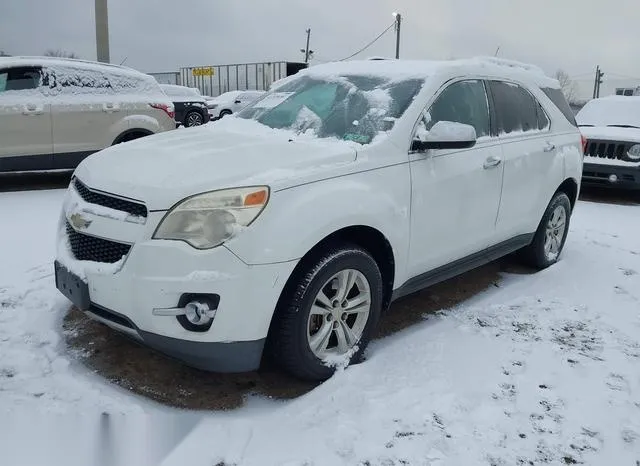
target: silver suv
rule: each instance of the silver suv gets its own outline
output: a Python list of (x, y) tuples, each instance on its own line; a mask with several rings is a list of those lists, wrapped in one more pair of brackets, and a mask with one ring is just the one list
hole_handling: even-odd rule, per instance
[(163, 92), (153, 77), (125, 67), (79, 60), (39, 57), (0, 57), (0, 173), (29, 170), (72, 169), (86, 156), (112, 145), (175, 128), (173, 104)]

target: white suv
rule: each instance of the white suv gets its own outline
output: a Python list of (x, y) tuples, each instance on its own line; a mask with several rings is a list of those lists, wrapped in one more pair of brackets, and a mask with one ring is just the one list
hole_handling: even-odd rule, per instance
[(79, 60), (38, 57), (0, 57), (0, 173), (27, 170), (72, 169), (86, 156), (111, 145), (175, 128), (172, 104), (153, 77), (128, 68)]
[(302, 378), (323, 379), (332, 375), (336, 365), (360, 360), (381, 315), (393, 300), (517, 250), (531, 264), (542, 269), (559, 260), (580, 186), (583, 153), (581, 136), (573, 121), (553, 102), (562, 96), (557, 82), (531, 66), (483, 58), (446, 62), (363, 61), (321, 65), (300, 72), (236, 115), (214, 124), (111, 147), (85, 160), (76, 171), (66, 197), (60, 223), (56, 279), (60, 291), (92, 317), (188, 364), (211, 371), (246, 371), (258, 368), (265, 348), (284, 368)]

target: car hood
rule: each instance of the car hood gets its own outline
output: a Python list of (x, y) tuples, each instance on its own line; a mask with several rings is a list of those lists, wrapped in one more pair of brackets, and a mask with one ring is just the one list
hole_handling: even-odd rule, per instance
[(344, 171), (346, 166), (354, 162), (357, 155), (354, 144), (337, 140), (331, 141), (308, 137), (298, 137), (287, 131), (271, 129), (252, 121), (231, 117), (196, 128), (178, 129), (110, 147), (86, 158), (76, 169), (75, 175), (90, 188), (145, 202), (150, 210), (166, 210), (185, 197), (212, 190), (253, 185), (269, 185), (274, 191), (299, 184), (334, 176)]
[(588, 139), (622, 142), (640, 143), (640, 129), (636, 128), (626, 128), (602, 126), (581, 126), (579, 129), (582, 134)]

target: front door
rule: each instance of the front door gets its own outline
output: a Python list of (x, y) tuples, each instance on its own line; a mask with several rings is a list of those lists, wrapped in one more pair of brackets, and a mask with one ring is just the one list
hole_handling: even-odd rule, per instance
[(447, 85), (438, 96), (419, 124), (428, 131), (437, 121), (450, 121), (472, 125), (479, 140), (473, 148), (461, 150), (430, 150), (424, 153), (412, 153), (410, 159), (412, 186), (410, 258), (409, 263), (409, 276), (414, 277), (485, 249), (492, 241), (495, 234), (495, 225), (500, 202), (503, 173), (502, 154), (498, 139), (491, 137), (487, 94), (483, 80), (464, 80)]
[(41, 70), (36, 67), (17, 67), (6, 69), (0, 69), (0, 172), (51, 168), (52, 140), (52, 127), (50, 107), (46, 97), (41, 91)]

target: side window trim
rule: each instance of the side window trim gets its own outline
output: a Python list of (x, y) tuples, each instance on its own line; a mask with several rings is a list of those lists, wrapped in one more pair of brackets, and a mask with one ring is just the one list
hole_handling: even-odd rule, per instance
[[(489, 78), (486, 83), (487, 92), (491, 94), (493, 109), (492, 115), (496, 116), (496, 136), (501, 138), (530, 137), (538, 133), (549, 133), (552, 129), (552, 121), (547, 112), (542, 105), (539, 100), (529, 89), (525, 84), (517, 81), (505, 78)], [(515, 136), (510, 136), (510, 133), (506, 133), (502, 135), (498, 135), (496, 106), (493, 98), (493, 94), (491, 90), (491, 86), (488, 84), (492, 81), (506, 83), (518, 86), (520, 88), (530, 95), (533, 100), (536, 107), (536, 116), (538, 116), (538, 107), (542, 109), (549, 123), (549, 126), (543, 130), (538, 129), (525, 131), (519, 133)]]

